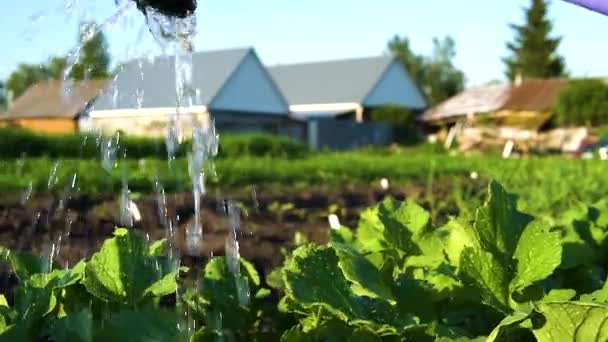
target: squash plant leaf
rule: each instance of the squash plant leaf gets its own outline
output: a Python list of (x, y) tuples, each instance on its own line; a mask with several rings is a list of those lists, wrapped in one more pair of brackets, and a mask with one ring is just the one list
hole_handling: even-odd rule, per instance
[[(156, 295), (168, 294), (176, 288), (175, 277), (177, 270), (170, 271), (167, 267), (162, 267), (164, 258), (151, 256), (143, 238), (125, 229), (116, 229), (114, 237), (105, 241), (99, 252), (95, 253), (85, 268), (85, 274), (83, 283), (88, 291), (95, 296), (106, 301), (121, 303), (134, 304), (141, 300), (145, 294), (151, 292)], [(160, 281), (162, 284), (154, 284)]]
[(368, 260), (361, 254), (353, 248), (344, 244), (334, 242), (331, 244), (339, 258), (339, 265), (345, 277), (350, 281), (357, 285), (357, 288), (362, 289), (364, 294), (389, 300), (394, 300), (394, 296), (390, 287), (385, 281), (382, 273)]
[(604, 341), (608, 340), (608, 306), (588, 303), (572, 302), (538, 302), (535, 313), (540, 314), (533, 318), (533, 332), (539, 342), (578, 341)]
[(519, 241), (513, 257), (517, 260), (517, 273), (511, 284), (512, 291), (519, 291), (530, 285), (551, 275), (556, 268), (560, 265), (562, 256), (562, 249), (559, 231), (550, 232), (548, 223), (541, 220), (535, 220), (524, 229)]
[(93, 342), (93, 317), (90, 309), (85, 309), (81, 311), (64, 317), (52, 323), (47, 333), (53, 340), (58, 341)]

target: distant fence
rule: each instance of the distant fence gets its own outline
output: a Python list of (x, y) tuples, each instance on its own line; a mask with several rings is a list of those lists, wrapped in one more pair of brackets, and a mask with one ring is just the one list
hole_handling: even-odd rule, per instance
[(344, 120), (313, 120), (308, 122), (308, 143), (310, 148), (316, 150), (328, 149), (331, 150), (348, 150), (370, 145), (387, 145), (394, 141), (394, 131), (392, 125), (385, 123), (370, 122), (360, 123)]

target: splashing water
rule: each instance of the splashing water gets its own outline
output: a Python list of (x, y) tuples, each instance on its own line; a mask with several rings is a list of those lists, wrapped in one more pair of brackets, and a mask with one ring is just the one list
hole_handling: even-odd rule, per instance
[(60, 162), (58, 160), (53, 163), (53, 165), (50, 171), (47, 183), (47, 187), (50, 191), (57, 182), (57, 173)]
[(101, 159), (101, 163), (103, 167), (109, 174), (116, 165), (118, 151), (120, 140), (120, 135), (118, 132), (115, 136), (111, 137), (100, 135)]
[(252, 199), (254, 211), (256, 214), (260, 214), (260, 206), (257, 194), (256, 188), (254, 187), (251, 192)]
[(241, 276), (240, 269), (240, 255), (238, 237), (240, 230), (241, 223), (240, 214), (240, 210), (234, 201), (226, 201), (225, 206), (226, 213), (228, 217), (229, 227), (229, 231), (225, 243), (225, 252), (229, 271), (234, 275), (237, 292), (237, 296), (239, 300), (239, 304), (245, 306), (249, 304), (250, 300), (250, 291), (247, 276)]
[(28, 202), (32, 195), (33, 191), (33, 183), (31, 180), (28, 185), (22, 194), (21, 199), (21, 205), (24, 205)]
[(196, 17), (193, 15), (183, 18), (169, 17), (162, 14), (154, 8), (147, 7), (145, 11), (147, 24), (151, 33), (164, 52), (169, 47), (173, 47), (175, 51), (176, 102), (176, 113), (169, 113), (166, 138), (168, 157), (170, 162), (174, 159), (179, 146), (183, 141), (184, 137), (182, 125), (182, 114), (191, 114), (191, 106), (193, 105), (192, 70), (192, 64), (193, 40), (196, 33)]
[(202, 242), (203, 235), (201, 219), (201, 201), (202, 197), (205, 193), (205, 174), (203, 170), (205, 163), (217, 154), (218, 148), (218, 138), (213, 125), (204, 125), (193, 118), (192, 141), (192, 152), (188, 157), (194, 205), (194, 222), (187, 227), (186, 236), (189, 250), (194, 251)]
[[(66, 64), (62, 72), (62, 81), (63, 85), (62, 94), (64, 101), (69, 103), (75, 95), (73, 92), (74, 87), (73, 74), (74, 68), (80, 61), (84, 46), (97, 36), (98, 33), (114, 26), (121, 17), (131, 8), (136, 5), (134, 1), (128, 1), (122, 5), (114, 14), (108, 18), (99, 26), (91, 24), (84, 25), (81, 29), (79, 40), (79, 44), (67, 55)], [(64, 13), (70, 17), (78, 6), (79, 2), (78, 0), (66, 0)]]
[(131, 201), (129, 196), (130, 192), (128, 186), (127, 174), (126, 169), (126, 162), (124, 162), (123, 167), (122, 184), (120, 198), (120, 225), (123, 227), (133, 227), (134, 222), (133, 219), (134, 219), (131, 210)]
[[(143, 107), (143, 103), (145, 94), (145, 92), (143, 88), (139, 87), (136, 91), (136, 95), (137, 109), (141, 109)], [(140, 80), (140, 84), (142, 84), (143, 86), (144, 81), (143, 62), (144, 61), (140, 59), (138, 62), (139, 74)]]

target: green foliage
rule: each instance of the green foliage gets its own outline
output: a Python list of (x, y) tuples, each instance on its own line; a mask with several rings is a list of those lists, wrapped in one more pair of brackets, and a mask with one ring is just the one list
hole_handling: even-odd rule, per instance
[(395, 36), (388, 44), (389, 51), (397, 56), (401, 61), (408, 71), (414, 82), (425, 96), (430, 105), (435, 105), (463, 90), (465, 78), (464, 73), (453, 65), (453, 60), (456, 54), (455, 45), (455, 41), (449, 36), (442, 38), (433, 38), (433, 50), (431, 56), (425, 56), (416, 54), (412, 51), (407, 37), (403, 37)]
[(0, 81), (0, 111), (2, 111), (6, 109), (7, 105), (7, 96), (4, 82)]
[(78, 41), (82, 44), (79, 61), (73, 68), (70, 76), (74, 79), (79, 80), (105, 78), (109, 76), (110, 56), (108, 49), (108, 44), (103, 31), (96, 32), (98, 29), (96, 23), (81, 23)]
[(287, 137), (281, 136), (276, 136), (264, 134), (241, 134), (222, 137), (219, 152), (220, 156), (249, 156), (272, 157), (285, 158), (289, 159), (294, 158), (300, 158), (307, 155), (308, 149), (305, 145), (298, 143)]
[[(458, 218), (444, 226), (433, 227), (426, 211), (412, 202), (399, 202), (389, 199), (363, 213), (354, 239), (341, 237), (345, 234), (334, 234), (327, 246), (302, 246), (295, 250), (282, 269), (286, 290), (279, 309), (297, 316), (299, 322), (283, 334), (282, 341), (312, 341), (328, 336), (327, 329), (340, 341), (358, 338), (364, 332), (366, 340), (467, 341), (475, 340), (498, 341), (524, 341), (605, 340), (608, 290), (597, 283), (592, 294), (582, 295), (587, 279), (582, 274), (573, 282), (562, 252), (570, 238), (559, 230), (562, 224), (579, 226), (580, 233), (584, 235), (583, 226), (602, 228), (593, 234), (596, 245), (586, 245), (591, 251), (599, 252), (605, 242), (607, 220), (592, 207), (568, 213), (554, 220), (533, 217), (518, 211), (515, 198), (496, 182), (491, 182), (486, 203), (478, 208), (472, 220)], [(601, 266), (605, 273), (605, 257), (587, 261), (584, 267)]]
[(104, 301), (122, 303), (134, 305), (149, 295), (159, 297), (173, 293), (177, 287), (176, 278), (178, 271), (178, 265), (172, 264), (172, 260), (166, 257), (150, 255), (147, 246), (141, 238), (132, 235), (125, 229), (116, 229), (115, 237), (106, 241), (99, 252), (93, 255), (91, 259), (86, 265), (83, 283), (89, 293)]
[(584, 125), (590, 127), (595, 127), (599, 125), (608, 124), (608, 85), (600, 80), (592, 79), (578, 80), (571, 81), (567, 88), (558, 97), (554, 110), (556, 123), (560, 125)]
[(521, 25), (513, 24), (510, 25), (515, 32), (515, 38), (513, 42), (507, 43), (507, 47), (510, 52), (509, 56), (503, 59), (507, 69), (506, 74), (509, 80), (514, 80), (518, 74), (525, 78), (547, 78), (563, 76), (565, 72), (565, 63), (563, 58), (557, 54), (557, 49), (561, 41), (561, 37), (554, 38), (550, 37), (553, 25), (547, 17), (547, 2), (544, 0), (532, 0), (530, 7), (526, 9), (525, 24)]
[(383, 122), (393, 125), (395, 129), (396, 141), (404, 143), (413, 143), (419, 141), (420, 137), (414, 115), (409, 109), (396, 105), (385, 105), (372, 111), (370, 115), (372, 121)]
[[(109, 76), (110, 56), (106, 39), (102, 31), (95, 34), (97, 27), (95, 23), (81, 23), (77, 45), (84, 44), (79, 49), (79, 54), (73, 55), (79, 57), (79, 62), (74, 65), (68, 76), (76, 80), (104, 78)], [(10, 74), (5, 84), (6, 92), (11, 92), (13, 98), (16, 99), (24, 93), (31, 85), (44, 80), (55, 79), (64, 79), (63, 73), (67, 65), (67, 58), (63, 56), (58, 57), (50, 57), (46, 63), (34, 64), (20, 64), (17, 69)], [(0, 110), (2, 107), (2, 99), (7, 97), (0, 94)]]
[[(20, 275), (20, 282), (15, 294), (14, 303), (10, 308), (3, 295), (0, 308), (0, 341), (33, 341), (50, 339), (54, 341), (184, 341), (196, 332), (187, 326), (201, 327), (192, 340), (202, 339), (206, 334), (241, 341), (277, 339), (268, 328), (269, 324), (262, 325), (261, 319), (271, 317), (276, 310), (265, 306), (264, 296), (269, 294), (261, 286), (261, 281), (253, 265), (243, 260), (230, 260), (223, 257), (214, 258), (209, 261), (200, 280), (201, 290), (191, 289), (177, 298), (177, 305), (168, 307), (160, 305), (161, 299), (167, 296), (176, 296), (177, 284), (177, 265), (169, 256), (159, 255), (162, 242), (156, 242), (148, 246), (143, 237), (125, 229), (117, 229), (112, 238), (106, 240), (101, 249), (88, 260), (83, 260), (71, 269), (42, 270), (34, 261), (39, 259), (31, 255), (12, 258), (13, 253), (3, 252), (3, 259), (10, 258), (11, 268)], [(234, 261), (241, 263), (240, 272), (232, 272), (229, 263)], [(181, 268), (182, 275), (186, 275), (187, 269)]]
[[(43, 156), (55, 158), (70, 158), (92, 159), (100, 157), (98, 136), (91, 134), (76, 134), (54, 135), (42, 134), (27, 130), (11, 128), (0, 128), (0, 134), (3, 138), (0, 142), (0, 158), (18, 158), (23, 156), (34, 157)], [(306, 146), (293, 141), (285, 137), (260, 134), (256, 135), (227, 135), (221, 137), (221, 145), (218, 158), (244, 156), (295, 158), (301, 158), (307, 154), (308, 150)], [(120, 135), (119, 141), (120, 149), (117, 155), (122, 156), (126, 154), (128, 159), (151, 158), (167, 158), (165, 138), (149, 138), (124, 135)], [(191, 143), (186, 141), (178, 152), (176, 156), (185, 156), (187, 151), (191, 150)], [(20, 146), (16, 150), (14, 146)]]
[[(165, 253), (166, 243), (162, 241), (148, 244), (139, 234), (119, 228), (89, 260), (83, 260), (70, 269), (52, 269), (42, 258), (0, 250), (0, 256), (18, 274), (20, 282), (10, 307), (5, 297), (0, 297), (0, 341), (58, 340), (91, 341), (276, 341), (514, 341), (604, 341), (608, 336), (608, 284), (605, 280), (608, 261), (608, 206), (605, 201), (590, 205), (577, 205), (555, 217), (534, 217), (519, 211), (516, 198), (496, 182), (489, 182), (487, 200), (472, 215), (455, 218), (441, 227), (434, 224), (429, 213), (411, 200), (399, 201), (389, 198), (362, 213), (358, 228), (354, 233), (345, 227), (332, 231), (329, 242), (323, 246), (303, 244), (288, 257), (281, 269), (274, 271), (265, 282), (249, 262), (231, 256), (210, 258), (201, 274), (190, 274), (197, 285), (180, 292), (175, 306), (160, 305), (163, 296), (175, 296), (178, 285), (176, 264)], [(592, 257), (571, 261), (578, 255), (565, 253), (576, 241)], [(263, 284), (272, 284), (283, 293), (278, 304), (267, 301), (274, 296)], [(593, 269), (602, 274), (599, 281), (592, 281)], [(180, 269), (184, 276), (191, 271)]]
[(61, 76), (61, 72), (57, 72), (56, 69), (44, 64), (33, 65), (27, 64), (20, 64), (15, 71), (11, 73), (6, 81), (5, 86), (7, 94), (10, 93), (13, 99), (16, 99), (20, 96), (32, 85), (40, 81), (51, 79), (59, 79)]

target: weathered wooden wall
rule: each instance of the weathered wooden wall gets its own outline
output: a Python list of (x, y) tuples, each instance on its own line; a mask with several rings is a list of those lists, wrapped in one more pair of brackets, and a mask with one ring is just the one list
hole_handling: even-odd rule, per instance
[[(131, 115), (92, 117), (80, 120), (80, 130), (86, 130), (101, 131), (105, 133), (112, 134), (118, 131), (131, 135), (151, 137), (161, 137), (166, 136), (169, 123), (169, 116), (166, 114), (156, 115)], [(181, 125), (183, 129), (183, 133), (187, 134), (191, 132), (192, 124), (192, 115), (183, 115), (181, 118)], [(199, 122), (206, 122), (208, 115), (207, 113), (199, 113), (194, 115)]]
[(0, 121), (0, 127), (13, 126), (23, 128), (42, 133), (50, 133), (54, 134), (61, 133), (72, 133), (76, 132), (77, 128), (76, 122), (71, 119), (55, 119), (51, 118), (47, 119), (43, 118), (33, 118), (29, 119), (24, 119), (4, 120)]

